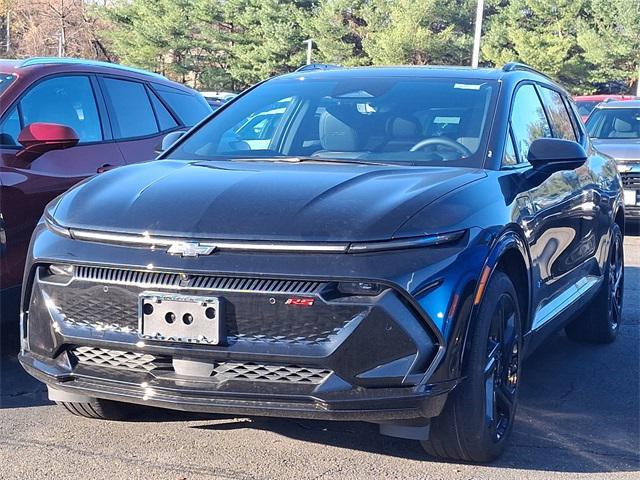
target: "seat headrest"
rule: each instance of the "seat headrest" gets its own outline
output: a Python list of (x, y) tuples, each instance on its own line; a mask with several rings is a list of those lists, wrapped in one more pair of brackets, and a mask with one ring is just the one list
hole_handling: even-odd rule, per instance
[(331, 151), (346, 152), (358, 151), (360, 148), (361, 140), (356, 129), (344, 121), (335, 116), (328, 111), (324, 111), (321, 115), (319, 123), (319, 131), (320, 141), (323, 149)]
[(415, 118), (409, 117), (403, 117), (397, 116), (389, 119), (387, 125), (387, 131), (388, 135), (395, 139), (414, 139), (420, 135), (421, 126)]
[(624, 133), (633, 131), (632, 130), (632, 125), (629, 123), (619, 118), (615, 118), (614, 120), (613, 127), (616, 132), (620, 132)]

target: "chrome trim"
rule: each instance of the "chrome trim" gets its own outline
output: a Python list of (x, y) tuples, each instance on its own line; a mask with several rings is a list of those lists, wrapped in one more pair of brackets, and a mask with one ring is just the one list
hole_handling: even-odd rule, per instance
[(348, 253), (363, 253), (414, 248), (432, 246), (455, 241), (459, 239), (464, 235), (464, 231), (458, 231), (449, 233), (434, 235), (430, 235), (422, 237), (417, 237), (384, 241), (374, 242), (370, 242), (352, 243), (348, 249)]
[(575, 283), (564, 290), (550, 301), (538, 309), (535, 315), (532, 326), (532, 330), (538, 330), (566, 309), (577, 301), (592, 288), (600, 282), (601, 278), (594, 276), (588, 276), (582, 278)]
[(250, 241), (201, 240), (173, 237), (152, 236), (148, 231), (141, 234), (102, 232), (82, 229), (62, 227), (47, 216), (46, 225), (53, 232), (73, 239), (114, 244), (138, 246), (147, 246), (151, 248), (168, 248), (168, 254), (196, 257), (200, 255), (207, 255), (219, 250), (292, 253), (364, 253), (432, 246), (459, 240), (466, 232), (460, 231), (417, 237), (379, 241), (348, 243), (350, 242), (330, 243), (278, 242)]

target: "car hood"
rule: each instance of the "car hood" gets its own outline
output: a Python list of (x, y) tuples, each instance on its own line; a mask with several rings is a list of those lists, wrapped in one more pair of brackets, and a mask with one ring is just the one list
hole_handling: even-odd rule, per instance
[(452, 190), (487, 175), (481, 170), (451, 167), (408, 167), (315, 163), (286, 164), (281, 162), (193, 162), (170, 160), (161, 160), (148, 163), (122, 167), (97, 176), (75, 187), (60, 198), (53, 213), (56, 222), (67, 227), (102, 231), (188, 237), (244, 240), (289, 241), (356, 241), (388, 239), (405, 222), (425, 206)]
[(593, 139), (592, 141), (595, 148), (601, 152), (619, 161), (630, 161), (634, 160), (640, 162), (640, 139)]

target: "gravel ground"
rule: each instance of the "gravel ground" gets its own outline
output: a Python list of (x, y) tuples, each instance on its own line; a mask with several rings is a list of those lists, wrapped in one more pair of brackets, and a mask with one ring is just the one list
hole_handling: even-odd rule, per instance
[(520, 409), (515, 427), (512, 446), (500, 460), (488, 466), (442, 463), (427, 459), (417, 443), (378, 435), (376, 426), (366, 424), (193, 415), (155, 411), (136, 421), (126, 423), (89, 420), (70, 416), (48, 402), (43, 387), (23, 372), (17, 363), (13, 347), (3, 346), (0, 370), (0, 479), (9, 479), (316, 479), (320, 478), (361, 479), (393, 478), (412, 479), (463, 479), (638, 478), (640, 467), (640, 236), (626, 239), (626, 268), (625, 321), (619, 340), (610, 346), (591, 346), (573, 344), (561, 332), (530, 357), (524, 367)]

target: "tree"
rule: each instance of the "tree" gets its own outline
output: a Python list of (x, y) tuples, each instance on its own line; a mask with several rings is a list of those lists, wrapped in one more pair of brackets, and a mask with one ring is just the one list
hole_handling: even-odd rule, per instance
[(609, 82), (613, 80), (624, 80), (630, 85), (637, 80), (640, 63), (640, 3), (636, 0), (591, 0), (586, 10), (587, 16), (578, 23), (577, 40), (583, 51), (583, 58), (589, 65), (587, 80), (593, 84)]
[(305, 18), (303, 26), (309, 37), (313, 39), (316, 49), (315, 58), (318, 62), (335, 63), (342, 65), (367, 65), (372, 62), (368, 54), (364, 49), (363, 40), (368, 32), (368, 26), (364, 16), (364, 8), (368, 2), (364, 0), (326, 0), (318, 3), (313, 10), (313, 14)]
[(445, 2), (438, 0), (372, 0), (367, 3), (364, 16), (368, 26), (368, 33), (363, 41), (365, 50), (375, 64), (443, 64), (466, 65), (470, 64), (473, 18), (475, 1), (465, 0), (452, 0)]
[(223, 2), (224, 15), (231, 25), (230, 65), (229, 69), (232, 76), (244, 85), (249, 85), (268, 77), (290, 71), (304, 64), (305, 60), (304, 46), (302, 43), (306, 38), (301, 26), (303, 15), (310, 12), (312, 4), (308, 1), (276, 0), (228, 0)]

